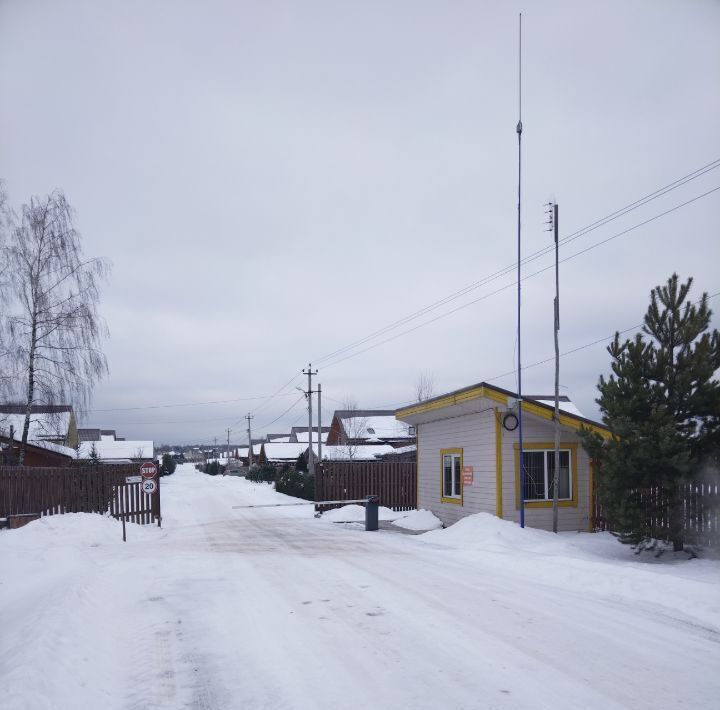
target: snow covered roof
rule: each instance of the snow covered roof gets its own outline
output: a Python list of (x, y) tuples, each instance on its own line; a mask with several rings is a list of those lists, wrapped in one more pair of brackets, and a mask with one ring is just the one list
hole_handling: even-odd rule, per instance
[[(71, 408), (62, 408), (62, 411), (40, 412), (31, 412), (28, 436), (28, 440), (36, 441), (54, 439), (65, 440), (68, 434), (72, 413)], [(12, 426), (16, 435), (22, 436), (25, 418), (25, 414), (14, 411), (7, 411), (9, 409), (14, 410), (16, 407), (0, 406), (0, 431), (9, 436), (10, 427)]]
[(297, 459), (299, 455), (305, 452), (308, 448), (308, 443), (284, 442), (277, 443), (271, 442), (263, 444), (265, 455), (268, 461), (293, 461)]
[(76, 452), (73, 448), (51, 442), (52, 441), (28, 441), (28, 443), (43, 449), (74, 458), (76, 457)]
[(391, 453), (394, 454), (402, 454), (414, 452), (418, 449), (416, 444), (412, 444), (406, 446), (394, 448)]
[(117, 459), (124, 458), (135, 459), (139, 458), (148, 459), (154, 459), (154, 445), (153, 441), (97, 441), (95, 442), (81, 442), (80, 447), (80, 458), (89, 458), (94, 444), (99, 459)]
[[(41, 440), (34, 440), (28, 439), (27, 444), (34, 447), (39, 448), (69, 457), (74, 458), (76, 457), (76, 453), (75, 449), (49, 441)], [(13, 440), (14, 442), (19, 443), (22, 441), (21, 431), (20, 433), (15, 433)], [(6, 436), (9, 441), (9, 432), (5, 433), (0, 430), (0, 436)]]
[(345, 432), (350, 438), (355, 439), (379, 440), (393, 438), (411, 438), (408, 425), (396, 419), (393, 412), (381, 415), (361, 416), (363, 415), (341, 417)]
[[(307, 443), (309, 442), (309, 435), (306, 429), (305, 431), (300, 431), (295, 433), (296, 441), (300, 443), (304, 442)], [(329, 427), (327, 431), (322, 431), (322, 442), (326, 443), (329, 432)], [(317, 444), (318, 438), (317, 431), (313, 431), (313, 442)]]
[[(560, 396), (558, 402), (560, 411), (577, 416), (585, 418), (585, 416), (567, 396)], [(523, 399), (529, 399), (554, 408), (555, 403), (554, 396), (528, 396)]]
[(368, 445), (350, 445), (352, 446), (340, 445), (324, 446), (322, 450), (322, 458), (329, 460), (345, 460), (362, 461), (375, 460), (378, 456), (398, 451), (388, 444), (372, 444)]
[[(479, 383), (400, 408), (394, 413), (397, 418), (412, 424), (434, 421), (448, 415), (452, 416), (453, 408), (458, 408), (462, 405), (463, 413), (469, 413), (481, 406), (483, 401), (488, 399), (510, 408), (514, 407), (517, 401), (517, 394), (486, 382)], [(608, 427), (602, 423), (586, 418), (565, 395), (560, 397), (561, 421), (562, 425), (577, 429), (581, 426), (587, 427), (604, 437), (610, 436)], [(532, 410), (532, 414), (551, 421), (554, 405), (554, 397), (546, 395), (537, 395), (533, 396), (524, 395), (523, 400)]]

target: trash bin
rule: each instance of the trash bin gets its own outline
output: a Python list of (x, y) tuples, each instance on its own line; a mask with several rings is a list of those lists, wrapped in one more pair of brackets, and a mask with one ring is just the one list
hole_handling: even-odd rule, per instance
[(366, 531), (373, 531), (378, 530), (378, 521), (379, 497), (375, 495), (367, 495), (365, 518)]

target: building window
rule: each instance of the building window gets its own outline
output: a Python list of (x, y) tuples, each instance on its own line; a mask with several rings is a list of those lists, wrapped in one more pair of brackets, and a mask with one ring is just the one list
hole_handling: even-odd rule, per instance
[(462, 449), (443, 449), (441, 452), (441, 501), (457, 504), (462, 504)]
[[(554, 451), (544, 451), (523, 451), (523, 459), (525, 474), (525, 499), (529, 501), (540, 500), (553, 500), (552, 483), (553, 479), (555, 458)], [(560, 471), (558, 483), (558, 493), (559, 500), (570, 500), (571, 493), (570, 450), (560, 450)]]
[[(527, 503), (541, 506), (552, 504), (553, 496), (553, 482), (555, 453), (553, 444), (529, 444), (523, 447), (524, 489), (524, 499)], [(577, 444), (561, 444), (560, 453), (560, 468), (558, 482), (558, 501), (564, 505), (576, 505), (577, 477), (576, 465), (577, 455)], [(519, 478), (519, 449), (515, 444), (517, 501), (519, 506), (520, 483)]]

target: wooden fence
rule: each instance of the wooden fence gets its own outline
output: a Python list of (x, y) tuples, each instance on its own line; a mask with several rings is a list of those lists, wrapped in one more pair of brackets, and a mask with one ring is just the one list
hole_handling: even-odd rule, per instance
[[(680, 485), (683, 508), (685, 539), (687, 543), (713, 547), (720, 546), (720, 485), (716, 482), (695, 482)], [(670, 513), (668, 501), (659, 487), (633, 492), (628, 495), (637, 495), (646, 518), (646, 523), (656, 538), (669, 540), (670, 520)], [(597, 484), (594, 498), (593, 523), (596, 530), (613, 530), (613, 522), (606, 517), (601, 505)]]
[[(415, 462), (402, 462), (384, 461), (366, 462), (325, 461), (316, 468), (315, 487), (315, 500), (351, 500), (365, 497), (369, 495), (378, 495), (381, 505), (399, 511), (416, 509), (417, 499), (417, 467)], [(336, 506), (315, 506), (320, 511)]]
[(39, 516), (79, 512), (109, 514), (116, 518), (124, 517), (128, 522), (148, 524), (159, 520), (160, 514), (159, 492), (151, 496), (142, 492), (140, 482), (128, 483), (126, 479), (130, 476), (140, 478), (140, 468), (138, 464), (124, 464), (81, 467), (0, 467), (0, 518), (33, 515)]

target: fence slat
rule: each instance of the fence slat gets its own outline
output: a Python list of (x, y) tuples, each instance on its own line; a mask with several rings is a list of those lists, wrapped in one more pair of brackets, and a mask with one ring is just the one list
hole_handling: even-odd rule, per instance
[(126, 476), (139, 474), (139, 466), (135, 464), (87, 466), (83, 467), (70, 466), (62, 467), (34, 467), (0, 466), (0, 518), (23, 514), (53, 515), (68, 512), (109, 513), (114, 517), (119, 517), (119, 503), (122, 499), (123, 510), (129, 514), (125, 520), (141, 524), (149, 524), (153, 519), (153, 497), (142, 493), (140, 484), (128, 484), (124, 481)]
[[(678, 490), (681, 508), (683, 512), (685, 539), (686, 543), (714, 547), (720, 546), (720, 530), (718, 525), (720, 518), (720, 496), (718, 492), (720, 487), (717, 483), (705, 481), (697, 481), (679, 485)], [(647, 526), (655, 537), (662, 540), (670, 540), (670, 507), (669, 492), (658, 486), (650, 488), (631, 491), (630, 495), (635, 496), (644, 512)], [(602, 482), (599, 470), (595, 483), (594, 516), (594, 530), (613, 530), (612, 520), (606, 518), (600, 502)]]
[[(413, 510), (416, 506), (416, 486), (417, 466), (415, 461), (393, 462), (389, 461), (365, 462), (343, 461), (323, 461), (316, 474), (315, 500), (352, 500), (371, 495), (379, 496), (381, 505), (397, 511)], [(338, 505), (316, 506), (318, 510), (326, 510)]]

